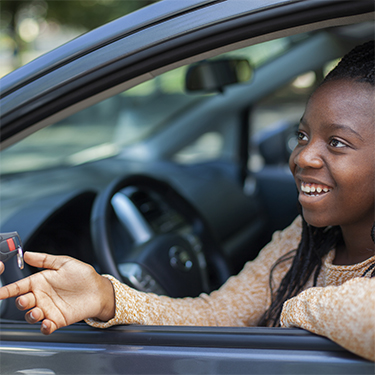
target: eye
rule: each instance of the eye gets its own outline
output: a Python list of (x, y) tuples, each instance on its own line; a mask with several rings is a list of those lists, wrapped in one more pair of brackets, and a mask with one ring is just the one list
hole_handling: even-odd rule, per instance
[(329, 143), (330, 146), (337, 148), (341, 148), (346, 147), (346, 146), (347, 145), (342, 142), (336, 139), (332, 139)]
[(306, 134), (301, 131), (296, 131), (296, 136), (297, 140), (299, 143), (302, 142), (307, 142), (308, 140), (308, 138)]

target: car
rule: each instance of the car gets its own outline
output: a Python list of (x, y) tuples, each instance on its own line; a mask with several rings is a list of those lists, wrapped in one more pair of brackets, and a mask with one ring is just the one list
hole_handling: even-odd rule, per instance
[[(25, 250), (69, 255), (89, 263), (100, 273), (109, 273), (137, 289), (177, 297), (195, 296), (218, 288), (231, 275), (238, 273), (246, 262), (255, 258), (274, 232), (287, 226), (298, 214), (294, 181), (288, 169), (288, 158), (295, 144), (295, 130), (307, 99), (322, 78), (346, 52), (374, 36), (374, 1), (294, 0), (163, 0), (93, 30), (38, 58), (1, 79), (1, 160), (0, 233), (18, 231)], [(1, 329), (1, 373), (80, 374), (155, 374), (160, 373), (271, 374), (374, 374), (374, 364), (351, 353), (327, 339), (297, 328), (227, 327), (117, 326), (102, 331), (80, 323), (61, 329), (49, 336), (41, 335), (38, 325), (29, 326), (11, 299), (0, 303)], [(21, 270), (11, 259), (0, 279), (2, 286), (38, 271), (28, 266)]]

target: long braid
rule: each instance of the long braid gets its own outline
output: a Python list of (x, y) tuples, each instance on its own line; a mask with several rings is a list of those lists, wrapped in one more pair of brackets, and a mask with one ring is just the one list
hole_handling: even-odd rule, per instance
[[(279, 259), (273, 266), (270, 272), (269, 284), (270, 284), (271, 295), (273, 298), (270, 306), (261, 319), (259, 323), (260, 326), (279, 326), (279, 319), (284, 302), (289, 299), (297, 295), (304, 287), (313, 274), (313, 285), (316, 285), (318, 276), (322, 266), (322, 258), (342, 241), (341, 229), (337, 227), (318, 228), (308, 225), (304, 219), (302, 222), (302, 234), (300, 243), (297, 249), (289, 252)], [(282, 280), (275, 294), (273, 292), (273, 272), (280, 264), (293, 258), (292, 265)]]
[[(371, 279), (373, 277), (375, 277), (375, 262), (369, 266), (365, 271), (362, 276), (364, 277), (365, 276), (372, 270), (371, 274), (370, 275)], [(375, 222), (374, 222), (372, 227), (371, 234), (372, 239), (375, 245)]]
[[(337, 247), (343, 239), (341, 230), (339, 226), (320, 228), (310, 226), (303, 218), (302, 234), (300, 243), (297, 249), (289, 252), (283, 256), (275, 263), (270, 272), (269, 280), (271, 295), (271, 304), (269, 308), (262, 317), (258, 325), (263, 326), (278, 326), (281, 313), (284, 302), (300, 293), (313, 274), (313, 286), (317, 286), (317, 281), (322, 265), (322, 258), (332, 249)], [(345, 56), (333, 70), (327, 75), (322, 84), (333, 80), (344, 79), (353, 80), (357, 82), (365, 82), (374, 86), (374, 41), (371, 41), (355, 48)], [(282, 263), (290, 260), (293, 259), (291, 267), (282, 280), (276, 292), (273, 292), (273, 271)], [(369, 266), (362, 276), (366, 276), (371, 271), (370, 277), (375, 277), (375, 263)], [(372, 238), (375, 244), (375, 222), (373, 223), (371, 234)]]

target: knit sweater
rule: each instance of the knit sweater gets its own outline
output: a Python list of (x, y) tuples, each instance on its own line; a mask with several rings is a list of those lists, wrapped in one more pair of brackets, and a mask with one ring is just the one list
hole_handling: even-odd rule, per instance
[[(111, 281), (114, 289), (116, 308), (114, 318), (106, 322), (100, 322), (94, 319), (86, 319), (87, 323), (95, 327), (104, 328), (120, 324), (169, 325), (222, 326), (256, 326), (263, 314), (269, 306), (271, 301), (269, 281), (270, 270), (276, 261), (289, 251), (297, 248), (301, 237), (302, 218), (298, 216), (289, 227), (282, 231), (275, 232), (270, 243), (264, 247), (255, 260), (248, 262), (239, 274), (228, 279), (222, 287), (209, 295), (203, 294), (196, 298), (187, 298), (177, 299), (137, 291), (120, 282), (111, 276), (105, 274)], [(375, 361), (375, 278), (361, 277), (366, 269), (375, 261), (374, 256), (359, 264), (344, 266), (331, 264), (336, 254), (334, 248), (323, 259), (321, 270), (319, 274), (316, 287), (312, 287), (312, 277), (308, 282), (303, 291), (297, 296), (285, 302), (280, 319), (282, 327), (300, 327), (329, 338), (349, 350), (365, 358)], [(292, 259), (279, 264), (273, 272), (273, 291), (277, 289), (283, 277), (290, 267)]]

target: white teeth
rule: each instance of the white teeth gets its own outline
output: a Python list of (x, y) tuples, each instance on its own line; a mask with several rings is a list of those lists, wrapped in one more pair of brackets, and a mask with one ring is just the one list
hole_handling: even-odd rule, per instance
[(301, 188), (302, 191), (308, 193), (310, 193), (311, 190), (309, 186), (306, 186), (302, 185)]
[(330, 190), (329, 189), (328, 187), (316, 186), (309, 186), (310, 184), (305, 183), (301, 183), (301, 191), (308, 194), (312, 194), (316, 192), (318, 194), (322, 193), (322, 192), (326, 193)]

